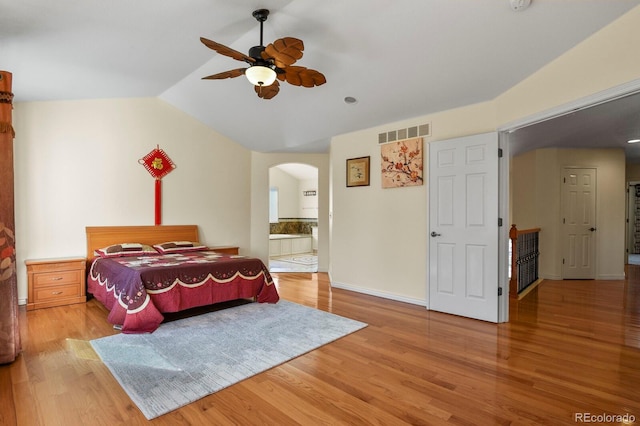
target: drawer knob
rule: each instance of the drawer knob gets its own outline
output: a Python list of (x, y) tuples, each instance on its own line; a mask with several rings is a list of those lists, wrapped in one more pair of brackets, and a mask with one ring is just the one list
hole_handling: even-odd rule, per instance
[(53, 295), (59, 295), (64, 293), (61, 291), (55, 291), (57, 292), (52, 292)]
[(63, 279), (63, 277), (55, 277), (50, 279), (53, 281), (58, 281)]

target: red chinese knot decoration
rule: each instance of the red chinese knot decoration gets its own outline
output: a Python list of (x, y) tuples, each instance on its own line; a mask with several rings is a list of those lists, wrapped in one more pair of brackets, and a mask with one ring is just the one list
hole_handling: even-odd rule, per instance
[(175, 165), (165, 152), (157, 147), (139, 161), (155, 179), (161, 179), (169, 173), (176, 167)]
[(139, 161), (145, 168), (155, 179), (155, 225), (161, 225), (161, 179), (177, 167), (176, 166), (164, 151), (157, 147), (140, 160)]

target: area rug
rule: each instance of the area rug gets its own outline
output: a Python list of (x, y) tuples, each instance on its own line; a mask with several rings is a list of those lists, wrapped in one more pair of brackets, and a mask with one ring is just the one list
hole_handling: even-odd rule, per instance
[(91, 344), (113, 375), (147, 419), (155, 418), (287, 361), (367, 326), (367, 324), (287, 301), (281, 300), (276, 304), (251, 303), (163, 324), (152, 334), (120, 334), (92, 340)]
[(318, 263), (317, 256), (311, 255), (301, 255), (297, 256), (293, 255), (295, 256), (277, 258), (276, 260), (281, 261), (299, 264), (310, 266)]

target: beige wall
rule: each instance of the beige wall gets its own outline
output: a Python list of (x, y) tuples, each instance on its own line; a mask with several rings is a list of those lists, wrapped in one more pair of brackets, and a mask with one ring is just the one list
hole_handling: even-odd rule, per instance
[(19, 299), (25, 304), (27, 289), (24, 259), (81, 256), (86, 251), (85, 227), (108, 225), (154, 225), (154, 180), (137, 161), (159, 144), (178, 167), (162, 180), (162, 224), (198, 224), (202, 242), (212, 245), (238, 245), (242, 252), (268, 261), (268, 200), (269, 166), (297, 161), (319, 169), (319, 270), (328, 271), (328, 210), (328, 154), (260, 154), (251, 152), (159, 99), (127, 99), (17, 103), (14, 110), (16, 195), (16, 227)]
[[(431, 121), (433, 133), (425, 142), (429, 142), (509, 127), (509, 123), (522, 120), (630, 82), (640, 79), (640, 46), (640, 33), (636, 30), (640, 22), (640, 6), (636, 8), (517, 85), (489, 102), (411, 119), (334, 137), (331, 144), (332, 192), (331, 278), (334, 285), (377, 295), (426, 305), (427, 277), (428, 182), (424, 187), (382, 190), (376, 166), (380, 163), (377, 133)], [(598, 242), (601, 253), (614, 253), (614, 265), (606, 265), (599, 261), (599, 276), (620, 277), (619, 252), (625, 247), (619, 237), (617, 213), (598, 210), (599, 217), (612, 217), (612, 239)], [(372, 160), (371, 186), (364, 188), (345, 188), (345, 159), (370, 155)], [(536, 197), (542, 197), (547, 188), (557, 182), (558, 166), (571, 158), (536, 159), (537, 164), (545, 167), (545, 171), (536, 188)], [(547, 222), (557, 218), (558, 198), (550, 207)], [(557, 260), (557, 244), (544, 249)], [(552, 264), (549, 274), (557, 274), (559, 269)], [(528, 164), (530, 174), (533, 168), (536, 164)], [(617, 178), (612, 178), (612, 185), (617, 185)], [(602, 203), (602, 208), (608, 209), (609, 205)], [(530, 215), (525, 221), (534, 220)], [(607, 187), (602, 194), (612, 189)], [(624, 173), (624, 165), (619, 169)]]
[(511, 177), (513, 205), (512, 220), (521, 229), (541, 227), (540, 242), (540, 278), (562, 279), (562, 210), (561, 206), (562, 170), (567, 167), (596, 168), (596, 222), (595, 246), (596, 252), (596, 279), (623, 279), (625, 259), (625, 207), (626, 203), (624, 150), (619, 149), (542, 149), (527, 153), (512, 159)]
[(640, 164), (628, 163), (626, 165), (626, 181), (629, 182), (640, 182)]
[(328, 271), (330, 261), (329, 250), (329, 202), (330, 198), (329, 175), (329, 154), (285, 154), (252, 152), (251, 181), (251, 204), (250, 221), (251, 235), (250, 250), (253, 255), (259, 257), (264, 261), (268, 262), (269, 246), (269, 216), (268, 212), (269, 202), (269, 171), (271, 167), (281, 164), (290, 163), (302, 163), (318, 168), (318, 270), (322, 272)]
[[(378, 172), (379, 159), (378, 132), (431, 122), (433, 135), (425, 139), (425, 164), (429, 142), (495, 130), (509, 123), (640, 78), (640, 33), (636, 30), (640, 22), (639, 6), (493, 101), (381, 125), (332, 138), (330, 154), (266, 154), (251, 152), (158, 99), (130, 99), (19, 103), (15, 104), (16, 219), (17, 255), (19, 266), (28, 258), (84, 255), (84, 226), (94, 225), (153, 224), (153, 180), (137, 161), (159, 144), (178, 165), (163, 181), (163, 223), (198, 223), (204, 243), (210, 244), (238, 244), (243, 252), (268, 260), (268, 173), (270, 166), (290, 162), (306, 163), (318, 168), (319, 270), (330, 271), (334, 285), (414, 303), (425, 304), (427, 276), (428, 183), (420, 187), (381, 190)], [(345, 159), (368, 155), (372, 161), (371, 187), (345, 188)], [(26, 298), (26, 274), (23, 266), (18, 272), (19, 297)], [(615, 239), (601, 247), (618, 251)]]
[(592, 36), (495, 99), (496, 114), (499, 123), (504, 124), (607, 90), (611, 88), (640, 78), (640, 55), (635, 54), (640, 50), (640, 35), (637, 30), (640, 20), (640, 5)]
[(203, 243), (212, 245), (237, 244), (246, 254), (250, 244), (250, 182), (251, 152), (158, 99), (128, 99), (124, 100), (101, 100), (17, 103), (14, 112), (15, 130), (16, 226), (19, 297), (23, 303), (26, 296), (26, 280), (25, 259), (85, 255), (85, 226), (120, 225), (154, 225), (154, 180), (138, 161), (159, 144), (178, 167), (162, 180), (163, 224), (198, 224)]
[[(427, 122), (432, 125), (432, 135), (424, 140), (424, 165), (428, 165), (428, 145), (430, 141), (489, 131), (495, 127), (492, 104), (479, 104), (339, 136), (333, 138), (331, 146), (331, 175), (332, 185), (331, 262), (330, 269), (332, 284), (336, 286), (418, 304), (424, 304), (426, 299), (427, 253), (427, 231), (428, 185), (389, 189), (382, 189), (380, 175), (380, 146), (378, 142), (378, 133), (413, 126)], [(371, 156), (371, 170), (370, 187), (346, 187), (346, 158)]]

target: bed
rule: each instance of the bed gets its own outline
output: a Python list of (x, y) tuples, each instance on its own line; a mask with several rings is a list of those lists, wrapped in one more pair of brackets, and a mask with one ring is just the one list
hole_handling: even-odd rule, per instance
[(163, 313), (171, 313), (222, 302), (240, 299), (252, 299), (261, 303), (277, 303), (279, 295), (267, 268), (260, 259), (220, 252), (198, 244), (199, 240), (197, 225), (160, 225), (156, 226), (122, 226), (86, 227), (88, 269), (87, 292), (91, 294), (109, 310), (108, 321), (125, 333), (147, 333), (155, 331), (164, 319)]

